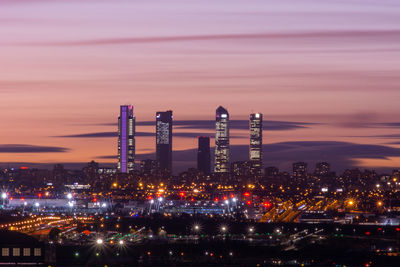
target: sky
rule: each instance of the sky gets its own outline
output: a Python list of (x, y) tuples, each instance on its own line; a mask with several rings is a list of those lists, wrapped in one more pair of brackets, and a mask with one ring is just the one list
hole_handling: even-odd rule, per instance
[(50, 166), (58, 162), (72, 167), (93, 160), (109, 165), (116, 163), (117, 143), (115, 134), (119, 105), (134, 104), (138, 135), (136, 141), (138, 159), (153, 158), (155, 149), (154, 122), (156, 111), (173, 110), (175, 123), (173, 147), (175, 172), (195, 166), (197, 135), (214, 135), (215, 110), (220, 104), (228, 109), (232, 122), (232, 160), (246, 160), (248, 156), (248, 138), (247, 121), (251, 111), (264, 113), (264, 165), (289, 170), (292, 161), (307, 161), (312, 165), (321, 160), (332, 162), (332, 169), (341, 170), (352, 167), (389, 170), (400, 166), (400, 7), (398, 0), (282, 0), (278, 1), (258, 0), (171, 0), (167, 1), (105, 0), (76, 1), (72, 0), (0, 0), (0, 166)]

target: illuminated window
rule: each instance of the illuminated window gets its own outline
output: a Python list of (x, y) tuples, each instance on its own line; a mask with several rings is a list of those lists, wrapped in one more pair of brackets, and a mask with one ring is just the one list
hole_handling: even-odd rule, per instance
[(20, 248), (13, 248), (13, 256), (20, 256)]
[(34, 248), (34, 256), (41, 256), (41, 248)]
[(9, 256), (9, 248), (2, 248), (2, 256)]
[(31, 254), (30, 248), (23, 248), (23, 256), (30, 256)]

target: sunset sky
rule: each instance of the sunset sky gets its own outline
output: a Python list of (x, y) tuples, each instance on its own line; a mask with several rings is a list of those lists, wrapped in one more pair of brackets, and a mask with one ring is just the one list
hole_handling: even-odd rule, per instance
[(125, 0), (0, 0), (0, 166), (49, 166), (55, 163), (64, 163), (71, 167), (93, 160), (103, 163), (116, 163), (117, 145), (116, 133), (119, 104), (134, 104), (138, 135), (136, 139), (138, 159), (153, 158), (155, 147), (154, 126), (155, 112), (171, 109), (174, 113), (174, 160), (175, 172), (195, 166), (197, 135), (214, 135), (215, 110), (220, 104), (229, 110), (232, 121), (232, 160), (246, 160), (248, 156), (248, 133), (246, 120), (251, 112), (264, 113), (264, 166), (274, 165), (288, 171), (291, 162), (303, 160), (313, 165), (317, 161), (331, 161), (332, 168), (339, 171), (349, 167), (372, 168), (390, 170), (400, 166), (400, 2), (396, 0), (274, 0), (169, 0), (147, 1)]

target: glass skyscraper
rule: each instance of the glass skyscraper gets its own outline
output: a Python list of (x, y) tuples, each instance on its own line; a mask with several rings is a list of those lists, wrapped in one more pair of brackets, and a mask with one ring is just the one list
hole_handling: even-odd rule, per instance
[(258, 113), (253, 113), (255, 114), (250, 114), (250, 142), (249, 155), (251, 166), (251, 172), (253, 175), (260, 176), (262, 173), (262, 133), (263, 135), (262, 128), (262, 124), (263, 118), (262, 114)]
[(229, 171), (230, 152), (229, 141), (229, 114), (227, 110), (221, 106), (216, 109), (216, 126), (215, 149), (215, 156), (214, 173), (228, 173)]
[(135, 146), (135, 119), (133, 113), (133, 105), (124, 105), (120, 107), (120, 115), (118, 119), (119, 130), (118, 133), (119, 138), (118, 139), (118, 168), (119, 172), (124, 173), (128, 173), (134, 170)]
[(210, 174), (211, 170), (211, 166), (210, 145), (210, 138), (208, 137), (198, 137), (198, 143), (197, 164), (197, 169), (205, 174)]
[(156, 115), (156, 158), (160, 171), (165, 171), (172, 172), (172, 132), (173, 118), (172, 111), (167, 111), (163, 112), (157, 112)]

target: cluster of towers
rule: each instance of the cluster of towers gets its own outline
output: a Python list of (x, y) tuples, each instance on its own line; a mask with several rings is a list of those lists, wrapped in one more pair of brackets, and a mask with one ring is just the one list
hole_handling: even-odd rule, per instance
[[(132, 105), (124, 105), (120, 107), (120, 115), (118, 119), (118, 170), (122, 173), (128, 173), (134, 170), (135, 150), (135, 119)], [(157, 168), (161, 171), (165, 171), (172, 172), (172, 136), (173, 116), (172, 111), (156, 112), (156, 156)], [(230, 155), (229, 114), (227, 110), (220, 106), (216, 111), (215, 157), (214, 160), (214, 173), (230, 173)], [(261, 175), (262, 171), (262, 114), (258, 113), (250, 114), (250, 141), (249, 158), (251, 173), (255, 175)], [(211, 174), (211, 162), (210, 137), (198, 137), (198, 147), (197, 168), (205, 174)]]
[[(120, 115), (118, 119), (118, 171), (122, 173), (128, 173), (134, 170), (135, 150), (135, 119), (132, 105), (124, 105), (120, 107)], [(172, 124), (173, 118), (172, 111), (156, 112), (156, 157), (158, 169), (162, 171), (172, 171)]]
[[(215, 147), (215, 156), (214, 173), (230, 173), (230, 155), (229, 114), (227, 110), (221, 106), (216, 109), (216, 124)], [(262, 123), (263, 119), (261, 113), (250, 114), (250, 145), (249, 149), (250, 171), (252, 175), (261, 175), (262, 171)]]

